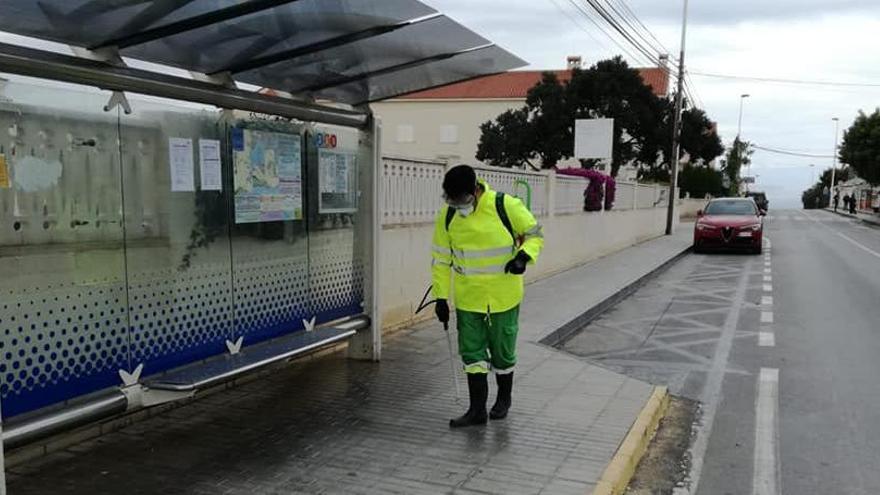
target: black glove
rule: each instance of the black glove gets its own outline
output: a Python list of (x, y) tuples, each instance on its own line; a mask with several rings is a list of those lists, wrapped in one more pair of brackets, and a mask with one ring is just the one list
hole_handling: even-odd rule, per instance
[(449, 322), (449, 307), (447, 301), (444, 299), (437, 299), (435, 305), (435, 314), (438, 319), (441, 323), (446, 324)]
[(509, 273), (517, 275), (522, 275), (526, 270), (527, 263), (531, 260), (530, 256), (523, 251), (519, 251), (514, 258), (507, 263), (505, 267), (505, 273)]

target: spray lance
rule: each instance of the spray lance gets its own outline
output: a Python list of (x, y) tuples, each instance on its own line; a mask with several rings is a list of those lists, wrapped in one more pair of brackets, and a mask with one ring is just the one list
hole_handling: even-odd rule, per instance
[[(460, 385), (457, 379), (456, 366), (457, 357), (456, 356), (453, 349), (452, 338), (449, 329), (448, 321), (443, 323), (450, 359), (449, 358), (451, 372), (451, 376), (455, 390), (455, 400), (456, 404), (461, 404), (461, 394)], [(429, 301), (427, 300), (433, 286), (429, 286), (414, 314), (418, 314), (423, 310), (433, 304), (437, 304), (437, 298)]]

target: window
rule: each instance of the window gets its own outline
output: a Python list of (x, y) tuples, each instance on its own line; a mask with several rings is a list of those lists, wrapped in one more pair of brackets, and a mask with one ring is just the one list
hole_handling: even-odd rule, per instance
[(458, 143), (458, 125), (444, 125), (440, 127), (440, 143), (445, 144), (454, 144)]
[(414, 136), (414, 126), (407, 124), (397, 125), (397, 137), (396, 141), (399, 143), (412, 143), (415, 141)]

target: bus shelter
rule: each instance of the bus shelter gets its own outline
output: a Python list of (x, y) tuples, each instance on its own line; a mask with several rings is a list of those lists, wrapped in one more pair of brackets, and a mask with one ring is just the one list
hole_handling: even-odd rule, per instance
[(352, 358), (379, 360), (381, 350), (378, 288), (380, 123), (370, 116), (369, 102), (521, 66), (524, 62), (432, 8), (415, 0), (174, 0), (170, 1), (52, 0), (25, 2), (0, 0), (0, 31), (16, 34), (0, 44), (0, 378), (4, 443), (11, 448), (100, 418), (187, 397), (251, 371), (347, 339)]

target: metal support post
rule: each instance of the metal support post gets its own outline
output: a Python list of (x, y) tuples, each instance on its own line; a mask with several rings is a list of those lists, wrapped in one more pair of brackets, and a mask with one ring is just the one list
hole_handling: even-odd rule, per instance
[(688, 6), (688, 0), (684, 0), (683, 5), (683, 17), (679, 60), (678, 75), (673, 124), (672, 159), (670, 174), (670, 180), (666, 231), (666, 235), (671, 235), (673, 231), (676, 199), (675, 195), (677, 187), (678, 171), (678, 167), (680, 158), (681, 124), (681, 117), (683, 101), (683, 88), (685, 64), (686, 37)]

